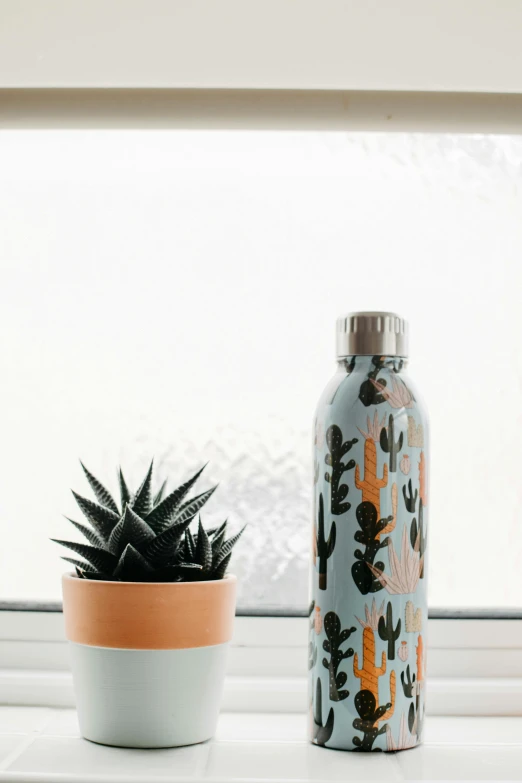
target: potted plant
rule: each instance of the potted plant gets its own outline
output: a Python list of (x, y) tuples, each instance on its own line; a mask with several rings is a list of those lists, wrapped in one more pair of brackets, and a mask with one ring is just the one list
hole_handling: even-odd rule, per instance
[(166, 480), (155, 495), (152, 490), (152, 463), (139, 489), (131, 495), (120, 468), (119, 475), (120, 502), (82, 465), (96, 501), (72, 493), (90, 526), (69, 520), (88, 542), (82, 543), (52, 539), (83, 559), (63, 558), (75, 566), (75, 572), (63, 575), (63, 606), (81, 734), (86, 738), (102, 744), (130, 747), (165, 747), (193, 744), (209, 739), (215, 731), (224, 680), (228, 644), (231, 638), (235, 611), (236, 577), (226, 574), (233, 548), (243, 531), (226, 539), (226, 522), (211, 530), (205, 530), (198, 515), (216, 487), (187, 500), (203, 469), (173, 491), (166, 492)]

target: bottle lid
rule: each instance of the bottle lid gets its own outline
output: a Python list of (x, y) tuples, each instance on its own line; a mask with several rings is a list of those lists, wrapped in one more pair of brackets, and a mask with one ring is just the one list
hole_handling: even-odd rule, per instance
[(363, 311), (348, 314), (337, 319), (336, 338), (337, 357), (340, 358), (353, 355), (375, 355), (408, 357), (408, 322), (393, 312), (373, 312)]

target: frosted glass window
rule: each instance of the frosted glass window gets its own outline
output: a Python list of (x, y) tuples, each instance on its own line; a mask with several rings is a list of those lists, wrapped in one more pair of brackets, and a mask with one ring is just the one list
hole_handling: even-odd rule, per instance
[(432, 606), (521, 606), (522, 410), (522, 271), (522, 137), (443, 135), (251, 132), (53, 132), (0, 133), (0, 400), (1, 404), (0, 597), (6, 599), (59, 599), (63, 563), (48, 536), (67, 537), (73, 532), (61, 514), (81, 517), (67, 488), (88, 493), (77, 458), (114, 488), (117, 463), (137, 482), (153, 454), (159, 469), (179, 481), (210, 459), (204, 486), (221, 482), (203, 521), (229, 519), (232, 528), (249, 523), (232, 565), (241, 580), (240, 603), (243, 608), (301, 610), (306, 606), (312, 482), (311, 429), (316, 400), (334, 370), (334, 325), (336, 316), (352, 309), (396, 310), (411, 321), (411, 373), (425, 396), (432, 422), (432, 476), (430, 508), (430, 602)]

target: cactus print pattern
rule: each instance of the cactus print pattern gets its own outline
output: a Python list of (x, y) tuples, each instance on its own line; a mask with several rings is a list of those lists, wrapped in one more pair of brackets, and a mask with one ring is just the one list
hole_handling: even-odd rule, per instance
[(335, 394), (325, 394), (318, 407), (314, 441), (314, 464), (324, 466), (314, 485), (315, 514), (313, 544), (316, 553), (311, 572), (311, 600), (322, 609), (311, 616), (309, 663), (311, 741), (324, 747), (355, 751), (394, 751), (413, 747), (421, 742), (425, 711), (426, 631), (427, 625), (426, 585), (428, 548), (428, 521), (429, 443), (427, 421), (414, 387), (406, 373), (406, 362), (401, 358), (356, 356), (340, 362)]

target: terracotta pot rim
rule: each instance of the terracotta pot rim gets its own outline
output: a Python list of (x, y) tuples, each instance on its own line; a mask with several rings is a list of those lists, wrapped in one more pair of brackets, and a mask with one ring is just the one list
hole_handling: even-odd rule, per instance
[(180, 583), (148, 582), (115, 582), (100, 580), (84, 580), (73, 574), (64, 574), (62, 582), (65, 625), (67, 640), (90, 646), (126, 649), (174, 649), (209, 646), (227, 642), (231, 640), (235, 611), (236, 577), (232, 575), (222, 579)]
[(62, 576), (63, 579), (73, 579), (79, 582), (83, 582), (91, 584), (110, 585), (116, 585), (122, 587), (128, 587), (134, 585), (138, 585), (142, 587), (147, 586), (152, 586), (156, 587), (160, 585), (169, 588), (175, 587), (178, 588), (183, 588), (188, 586), (220, 584), (229, 581), (237, 581), (236, 575), (232, 574), (226, 574), (222, 579), (208, 580), (197, 580), (193, 582), (150, 582), (128, 581), (106, 580), (100, 580), (82, 579), (73, 572), (65, 572)]

